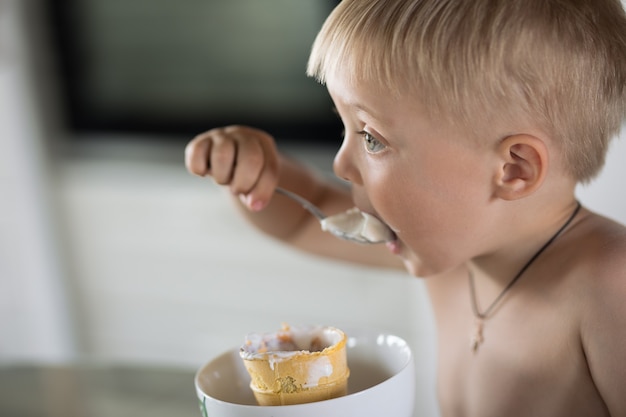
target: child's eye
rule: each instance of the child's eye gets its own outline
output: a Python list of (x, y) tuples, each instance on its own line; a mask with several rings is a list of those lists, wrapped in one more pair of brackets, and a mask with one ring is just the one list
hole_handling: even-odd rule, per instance
[(358, 132), (363, 136), (364, 144), (366, 151), (370, 153), (376, 153), (382, 151), (386, 146), (383, 144), (368, 132), (367, 131)]

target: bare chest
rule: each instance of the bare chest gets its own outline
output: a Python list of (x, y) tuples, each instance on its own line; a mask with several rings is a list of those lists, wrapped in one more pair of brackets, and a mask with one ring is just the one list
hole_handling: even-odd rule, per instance
[(448, 304), (435, 308), (438, 325), (439, 344), (438, 389), (442, 413), (444, 417), (461, 416), (568, 416), (604, 416), (604, 407), (590, 376), (579, 339), (576, 318), (568, 315), (567, 306), (562, 305), (547, 295), (519, 292), (512, 297), (503, 300), (503, 304), (482, 322), (482, 329), (478, 329), (471, 308), (467, 292), (463, 291), (456, 296), (452, 293)]

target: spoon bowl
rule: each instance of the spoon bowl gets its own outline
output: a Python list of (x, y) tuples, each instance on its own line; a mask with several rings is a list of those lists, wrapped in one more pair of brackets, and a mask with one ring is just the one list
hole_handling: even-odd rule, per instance
[(328, 216), (322, 212), (319, 208), (301, 196), (278, 186), (274, 192), (292, 199), (297, 202), (319, 220), (322, 230), (326, 231), (341, 239), (362, 244), (375, 244), (388, 242), (395, 240), (395, 235), (387, 225), (374, 216), (354, 208), (342, 213), (336, 215)]

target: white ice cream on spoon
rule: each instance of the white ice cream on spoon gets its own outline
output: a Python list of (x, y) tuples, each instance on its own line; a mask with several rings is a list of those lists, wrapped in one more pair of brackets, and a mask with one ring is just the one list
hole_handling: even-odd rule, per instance
[(386, 224), (374, 216), (370, 214), (363, 212), (357, 208), (353, 208), (345, 212), (330, 216), (326, 216), (320, 209), (310, 202), (302, 197), (290, 191), (278, 187), (276, 190), (277, 193), (288, 197), (296, 201), (317, 218), (320, 222), (323, 231), (327, 231), (339, 238), (364, 244), (372, 244), (390, 242), (395, 240), (395, 234)]
[(348, 237), (352, 240), (363, 243), (379, 243), (391, 241), (396, 237), (388, 226), (377, 218), (356, 208), (353, 208), (345, 212), (326, 217), (320, 221), (322, 229), (342, 238)]

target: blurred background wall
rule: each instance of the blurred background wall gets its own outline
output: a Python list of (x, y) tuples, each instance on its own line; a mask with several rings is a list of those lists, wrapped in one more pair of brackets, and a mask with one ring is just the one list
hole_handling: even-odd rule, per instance
[[(153, 363), (195, 368), (223, 351), (238, 346), (246, 332), (275, 329), (282, 322), (331, 324), (348, 329), (368, 327), (398, 334), (408, 340), (418, 356), (420, 405), (422, 415), (434, 415), (434, 327), (422, 282), (404, 274), (359, 267), (320, 259), (295, 252), (254, 232), (233, 213), (224, 192), (207, 180), (189, 176), (183, 167), (183, 147), (192, 134), (179, 126), (132, 128), (127, 124), (97, 125), (94, 129), (73, 118), (77, 103), (68, 104), (69, 82), (62, 51), (58, 49), (47, 2), (36, 0), (0, 0), (0, 196), (0, 361), (64, 361), (87, 360)], [(622, 139), (614, 142), (603, 174), (590, 185), (579, 190), (579, 198), (587, 206), (626, 224), (626, 201), (624, 193), (626, 142)], [(287, 123), (279, 142), (284, 150), (331, 175), (331, 159), (338, 144), (311, 134), (300, 137)], [(324, 120), (307, 122), (331, 130)], [(219, 38), (201, 39), (198, 44), (221, 42)], [(115, 99), (125, 103), (123, 91)], [(132, 83), (127, 96), (132, 99)], [(209, 121), (202, 129), (213, 127)]]

